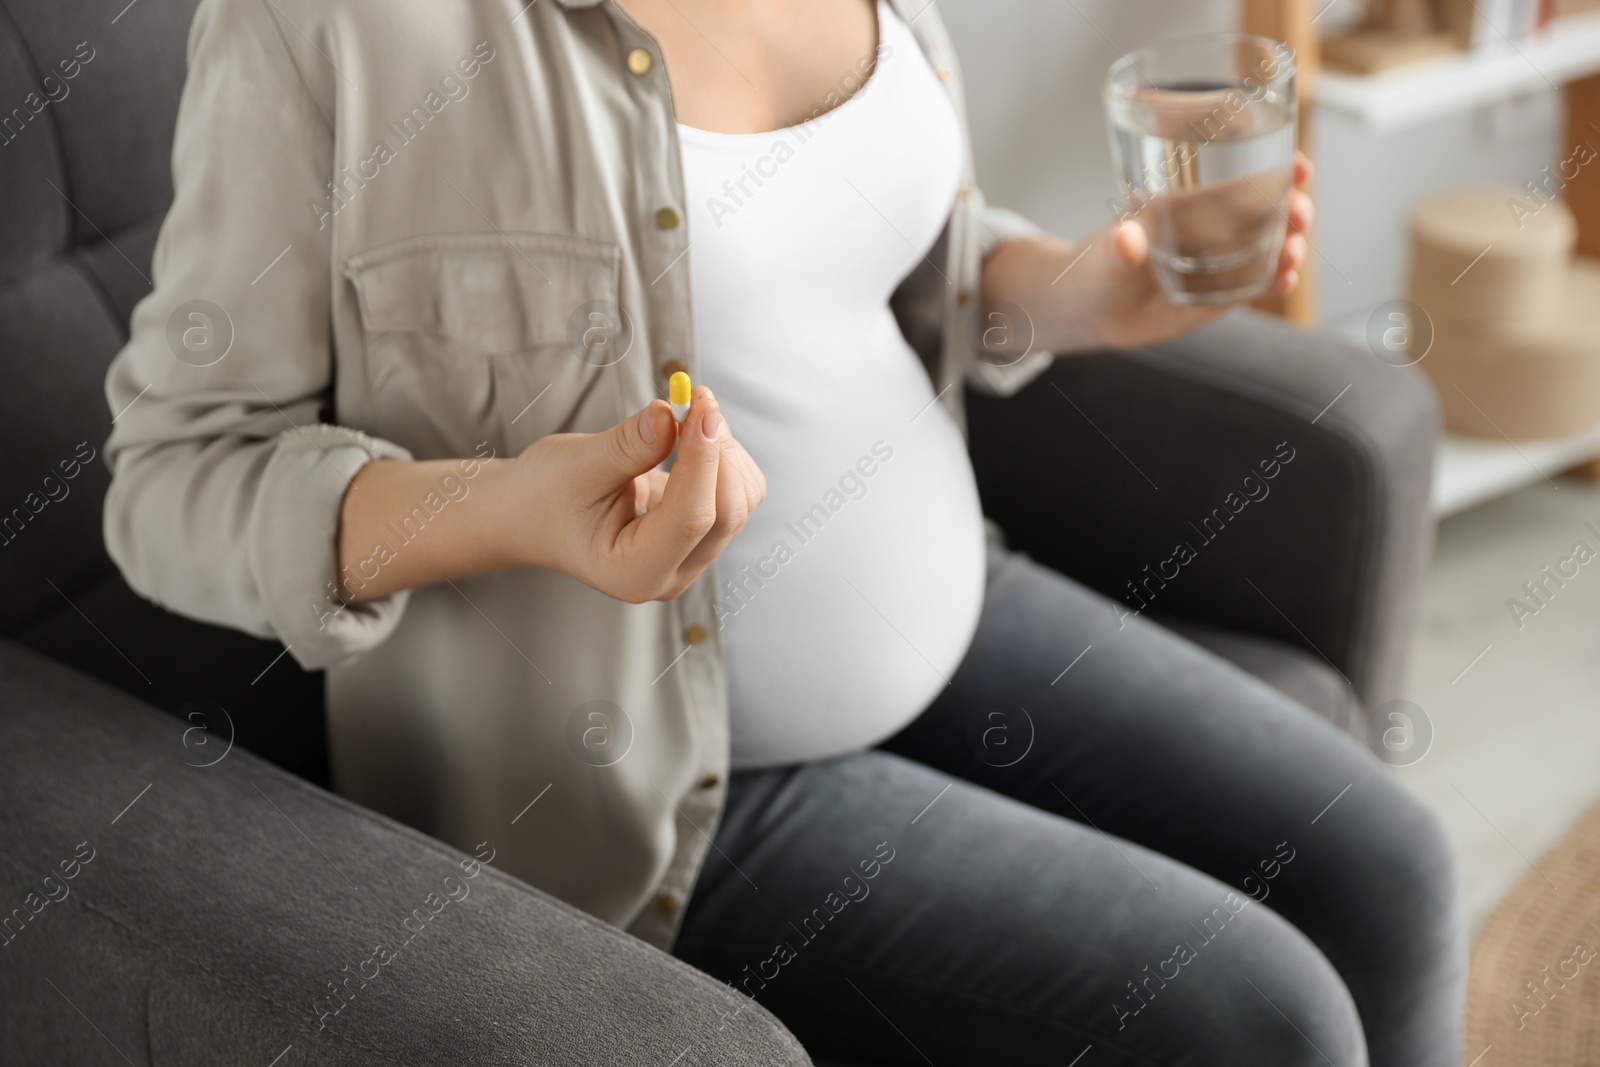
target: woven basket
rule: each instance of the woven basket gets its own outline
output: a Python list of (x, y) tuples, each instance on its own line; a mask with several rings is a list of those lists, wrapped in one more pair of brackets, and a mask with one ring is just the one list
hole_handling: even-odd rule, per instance
[(1563, 204), (1549, 201), (1535, 213), (1515, 214), (1507, 204), (1515, 197), (1525, 205), (1533, 202), (1512, 188), (1456, 192), (1428, 200), (1417, 209), (1412, 224), (1413, 256), (1410, 299), (1425, 310), (1435, 330), (1432, 347), (1420, 365), (1439, 391), (1447, 429), (1458, 434), (1514, 440), (1565, 437), (1584, 431), (1600, 422), (1600, 267), (1593, 261), (1572, 259), (1577, 227)]
[(1600, 806), (1594, 807), (1501, 902), (1479, 936), (1471, 957), (1463, 1064), (1479, 1061), (1478, 1067), (1595, 1067), (1600, 1064)]

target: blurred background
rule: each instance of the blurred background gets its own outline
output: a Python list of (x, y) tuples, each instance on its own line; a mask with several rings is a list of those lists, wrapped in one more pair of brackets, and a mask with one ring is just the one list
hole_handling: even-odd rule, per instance
[[(1390, 324), (1390, 301), (1415, 301), (1432, 316), (1410, 352), (1440, 392), (1448, 430), (1437, 451), (1433, 505), (1439, 527), (1407, 692), (1432, 729), (1431, 748), (1395, 773), (1441, 816), (1459, 852), (1468, 922), (1477, 936), (1518, 884), (1554, 889), (1540, 858), (1578, 826), (1600, 795), (1600, 567), (1579, 563), (1578, 542), (1600, 551), (1600, 302), (1586, 258), (1600, 247), (1600, 12), (1593, 3), (1314, 0), (1131, 4), (1106, 0), (945, 0), (940, 5), (967, 69), (980, 178), (990, 200), (1016, 209), (1073, 239), (1108, 223), (1107, 199), (1116, 192), (1099, 90), (1109, 64), (1129, 50), (1183, 34), (1248, 28), (1290, 40), (1317, 74), (1302, 83), (1304, 145), (1316, 163), (1318, 214), (1308, 298), (1288, 311), (1314, 329), (1340, 333), (1364, 345)], [(1541, 946), (1514, 978), (1538, 980)], [(1564, 1062), (1600, 1062), (1600, 1044)]]
[[(1118, 192), (1100, 94), (1107, 67), (1130, 50), (1188, 34), (1246, 29), (1288, 41), (1300, 56), (1301, 143), (1317, 166), (1311, 264), (1299, 293), (1269, 310), (1357, 346), (1355, 363), (1415, 364), (1438, 393), (1445, 431), (1433, 447), (1434, 548), (1403, 696), (1409, 702), (1392, 773), (1437, 813), (1455, 846), (1474, 954), (1466, 1065), (1599, 1064), (1600, 912), (1600, 0), (910, 0), (936, 3), (962, 58), (980, 179), (988, 197), (1073, 240), (1107, 225)], [(113, 14), (40, 0), (0, 0), (0, 79), (14, 104), (33, 91), (33, 56), (45, 56), (72, 81), (72, 103), (44, 112), (57, 134), (30, 136), (0, 155), (0, 184), (12, 228), (0, 250), (0, 351), (14, 380), (0, 398), (9, 501), (35, 494), (34, 472), (109, 432), (102, 387), (105, 365), (126, 338), (127, 313), (150, 285), (146, 270), (170, 193), (168, 156), (193, 0), (114, 0)], [(326, 783), (321, 676), (300, 672), (278, 645), (182, 619), (132, 593), (100, 545), (105, 464), (86, 460), (77, 492), (43, 513), (50, 530), (0, 557), (3, 635), (186, 718), (201, 704), (233, 712), (247, 747), (313, 783)], [(1123, 386), (1171, 378), (1166, 368), (1105, 358), (1095, 386), (1110, 419), (1142, 419)], [(1350, 509), (1308, 483), (1299, 504), (1309, 526)], [(1120, 559), (1141, 558), (1128, 532), (1163, 536), (1101, 514)], [(1110, 454), (1084, 419), (1073, 439)], [(0, 141), (15, 140), (28, 115), (16, 110)], [(91, 29), (113, 45), (72, 48)], [(1285, 362), (1329, 353), (1310, 344)], [(1225, 575), (1224, 547), (1206, 565)], [(1305, 553), (1284, 552), (1288, 572)]]

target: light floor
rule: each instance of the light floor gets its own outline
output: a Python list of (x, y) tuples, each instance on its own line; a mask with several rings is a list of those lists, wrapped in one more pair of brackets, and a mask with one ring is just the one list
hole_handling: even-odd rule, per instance
[[(1430, 719), (1435, 739), (1426, 757), (1394, 772), (1440, 816), (1458, 853), (1466, 918), (1475, 934), (1500, 898), (1538, 863), (1540, 857), (1600, 795), (1600, 536), (1583, 527), (1590, 521), (1600, 530), (1600, 488), (1584, 481), (1557, 478), (1445, 520), (1439, 530), (1434, 562), (1427, 577), (1407, 695)], [(1522, 585), (1572, 553), (1581, 539), (1596, 557), (1546, 599), (1548, 603), (1519, 627), (1506, 603), (1512, 596), (1535, 608)]]

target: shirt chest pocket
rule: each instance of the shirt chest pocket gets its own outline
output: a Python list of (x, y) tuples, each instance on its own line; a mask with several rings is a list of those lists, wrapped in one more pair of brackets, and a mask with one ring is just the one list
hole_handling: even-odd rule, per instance
[(594, 389), (603, 371), (626, 355), (632, 339), (627, 320), (616, 304), (620, 258), (617, 246), (574, 236), (514, 232), (418, 236), (350, 257), (343, 271), (354, 287), (364, 334), (364, 356), (374, 432), (407, 447), (419, 459), (489, 454), (514, 455), (535, 439), (611, 413), (578, 412), (608, 391)]

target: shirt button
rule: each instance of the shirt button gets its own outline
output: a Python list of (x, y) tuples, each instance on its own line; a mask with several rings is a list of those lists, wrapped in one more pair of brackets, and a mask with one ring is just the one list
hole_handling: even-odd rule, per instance
[(680, 372), (687, 373), (687, 366), (683, 361), (676, 359), (672, 359), (661, 364), (659, 370), (663, 379), (669, 380), (673, 374)]
[(654, 60), (650, 52), (643, 48), (634, 48), (628, 53), (626, 61), (629, 71), (636, 75), (641, 76), (646, 74), (652, 69)]
[(655, 215), (655, 221), (659, 230), (671, 230), (677, 227), (680, 221), (679, 213), (671, 206), (659, 209)]
[(707, 630), (701, 623), (693, 623), (686, 627), (683, 633), (683, 638), (689, 645), (696, 645), (703, 642), (707, 636)]
[(656, 898), (655, 907), (658, 914), (666, 918), (670, 918), (676, 914), (680, 906), (678, 898), (668, 893), (662, 893)]
[(971, 300), (971, 293), (968, 291), (959, 291), (957, 297), (957, 305), (964, 308)]
[(715, 771), (705, 773), (699, 783), (700, 788), (705, 789), (712, 789), (721, 783), (721, 776)]
[[(951, 80), (952, 76), (951, 68), (941, 65), (935, 68), (936, 73), (941, 82), (948, 84)], [(635, 73), (643, 73), (641, 70)]]

